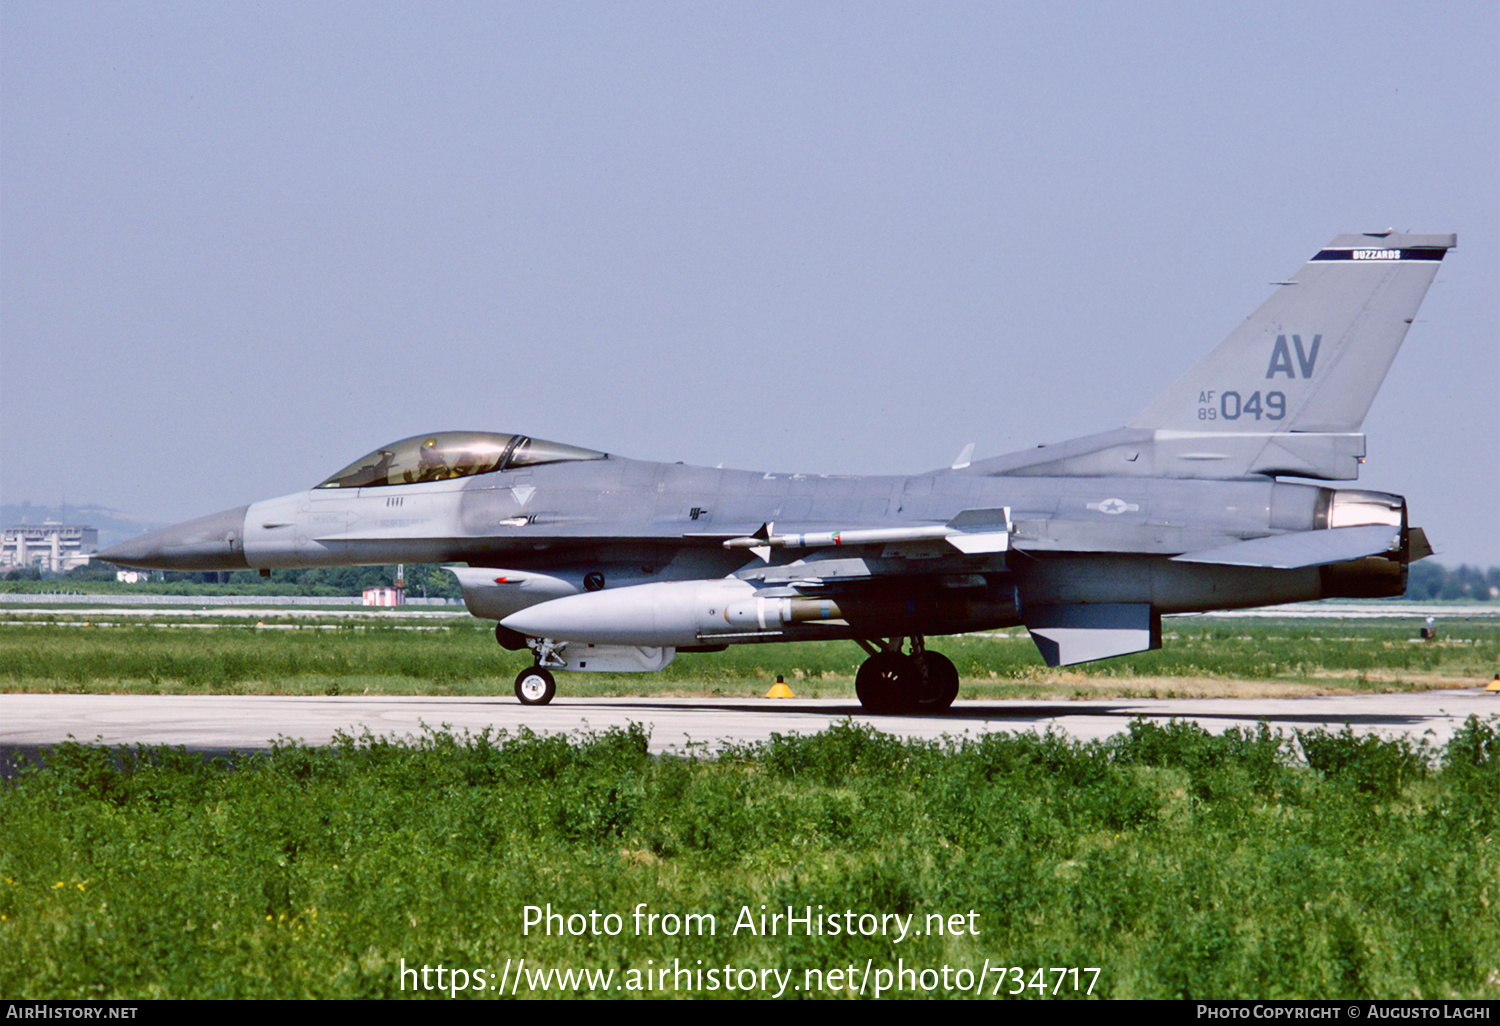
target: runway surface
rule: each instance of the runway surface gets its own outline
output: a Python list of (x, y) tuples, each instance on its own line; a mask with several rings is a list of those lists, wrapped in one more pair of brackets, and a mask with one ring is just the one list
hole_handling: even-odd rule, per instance
[(1500, 695), (1479, 690), (1448, 690), (1398, 694), (1262, 699), (1181, 699), (987, 700), (959, 701), (943, 715), (875, 716), (864, 714), (855, 702), (839, 699), (613, 698), (560, 698), (545, 707), (523, 707), (512, 697), (411, 697), (129, 696), (0, 694), (0, 751), (27, 751), (69, 739), (114, 744), (162, 743), (211, 752), (263, 750), (279, 737), (323, 745), (339, 733), (405, 736), (419, 734), (427, 727), (477, 732), (487, 727), (515, 732), (523, 726), (540, 733), (597, 731), (639, 722), (649, 728), (653, 751), (684, 751), (689, 744), (712, 752), (727, 743), (764, 741), (774, 733), (812, 734), (843, 720), (868, 723), (888, 733), (920, 739), (1056, 728), (1080, 739), (1100, 739), (1122, 731), (1133, 718), (1193, 720), (1213, 732), (1264, 721), (1278, 729), (1344, 728), (1445, 742), (1469, 715), (1500, 716)]

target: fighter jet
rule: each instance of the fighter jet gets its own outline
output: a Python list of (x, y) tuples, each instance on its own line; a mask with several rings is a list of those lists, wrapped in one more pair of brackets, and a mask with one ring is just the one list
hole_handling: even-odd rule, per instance
[(495, 621), (500, 645), (535, 656), (514, 682), (521, 703), (546, 704), (556, 693), (555, 671), (659, 671), (679, 652), (719, 651), (732, 644), (842, 639), (868, 652), (855, 678), (859, 701), (873, 713), (939, 711), (953, 703), (961, 682), (952, 662), (926, 645), (930, 637), (1025, 625), (1048, 666), (1062, 666), (1160, 648), (1162, 615), (1404, 592), (1408, 564), (1432, 552), (1422, 531), (1409, 525), (1403, 496), (1316, 484), (1355, 480), (1366, 451), (1361, 424), (1455, 235), (1384, 232), (1340, 235), (1320, 250), (1210, 353), (1124, 427), (1004, 455), (913, 474), (853, 476), (755, 472), (646, 461), (507, 432), (441, 431), (384, 444), (308, 489), (179, 524), (113, 547), (100, 558), (134, 567), (200, 570), (449, 562), (472, 614)]

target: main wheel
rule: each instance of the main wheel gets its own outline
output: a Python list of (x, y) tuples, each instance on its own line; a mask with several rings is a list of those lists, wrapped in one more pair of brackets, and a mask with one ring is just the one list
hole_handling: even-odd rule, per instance
[(556, 694), (556, 685), (552, 674), (541, 666), (533, 666), (522, 671), (515, 679), (515, 693), (520, 702), (527, 705), (541, 705), (549, 703)]
[(866, 711), (878, 714), (893, 713), (901, 710), (913, 667), (907, 657), (895, 652), (881, 652), (865, 660), (858, 669), (855, 683), (857, 696)]
[(959, 675), (952, 661), (940, 653), (928, 650), (923, 653), (926, 663), (926, 677), (925, 686), (919, 683), (914, 696), (914, 708), (918, 711), (940, 711), (948, 709), (959, 693)]

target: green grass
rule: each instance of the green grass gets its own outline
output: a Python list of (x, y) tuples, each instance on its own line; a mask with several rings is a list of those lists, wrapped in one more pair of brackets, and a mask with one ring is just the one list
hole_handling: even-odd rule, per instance
[[(509, 693), (514, 675), (529, 662), (529, 654), (501, 651), (487, 625), (471, 619), (405, 620), (387, 617), (318, 620), (267, 617), (266, 623), (298, 629), (258, 629), (251, 620), (201, 615), (190, 619), (220, 625), (214, 628), (179, 627), (185, 618), (114, 619), (103, 613), (65, 614), (21, 625), (0, 625), (0, 691), (123, 693), (430, 694), (464, 695)], [(966, 697), (1031, 697), (1099, 694), (1171, 695), (1205, 693), (1241, 679), (1306, 691), (1333, 689), (1396, 690), (1483, 683), (1500, 670), (1500, 631), (1492, 622), (1451, 620), (1441, 623), (1443, 641), (1414, 644), (1411, 622), (1219, 620), (1196, 618), (1169, 621), (1165, 647), (1160, 651), (1049, 672), (1023, 630), (931, 640), (932, 647), (951, 656), (961, 671)], [(800, 697), (847, 697), (863, 652), (851, 642), (736, 646), (723, 653), (682, 655), (661, 674), (566, 674), (559, 689), (563, 695), (761, 694), (781, 672)], [(118, 626), (63, 626), (54, 621), (114, 622)]]
[[(0, 789), (0, 992), (12, 998), (397, 997), (401, 962), (499, 973), (509, 957), (535, 966), (626, 970), (680, 960), (793, 972), (850, 965), (942, 967), (1100, 967), (1096, 997), (1500, 997), (1500, 732), (1472, 719), (1444, 750), (1342, 734), (1206, 733), (1194, 725), (1138, 723), (1108, 743), (1004, 733), (944, 744), (900, 740), (852, 725), (732, 750), (717, 759), (652, 758), (639, 728), (576, 739), (432, 734), (407, 742), (346, 738), (324, 750), (290, 745), (228, 765), (165, 747), (118, 751), (64, 744)], [(760, 904), (917, 915), (975, 913), (979, 936), (919, 936), (897, 945), (884, 938), (730, 935), (740, 907)], [(522, 907), (548, 904), (565, 912), (619, 912), (628, 924), (620, 937), (521, 936)], [(715, 937), (634, 937), (628, 913), (643, 901), (656, 912), (717, 914)]]

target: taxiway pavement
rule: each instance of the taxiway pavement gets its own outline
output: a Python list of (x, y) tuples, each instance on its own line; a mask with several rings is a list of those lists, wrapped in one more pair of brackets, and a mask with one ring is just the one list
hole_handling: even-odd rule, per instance
[(544, 707), (523, 707), (512, 697), (339, 696), (335, 697), (0, 694), (0, 751), (25, 751), (71, 739), (115, 745), (166, 744), (209, 752), (264, 750), (278, 739), (325, 745), (338, 733), (407, 737), (435, 727), (476, 733), (488, 727), (514, 733), (522, 727), (541, 733), (596, 731), (638, 723), (649, 728), (653, 751), (684, 751), (690, 744), (712, 752), (727, 743), (763, 742), (774, 733), (815, 733), (843, 720), (868, 723), (887, 733), (914, 738), (975, 736), (994, 731), (1059, 730), (1079, 739), (1102, 739), (1124, 730), (1133, 718), (1194, 720), (1213, 733), (1266, 721), (1273, 729), (1343, 728), (1445, 742), (1468, 716), (1500, 716), (1500, 695), (1476, 689), (1384, 694), (1255, 699), (961, 700), (943, 715), (871, 716), (846, 699), (622, 698), (560, 698)]

